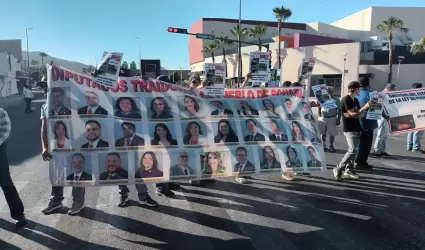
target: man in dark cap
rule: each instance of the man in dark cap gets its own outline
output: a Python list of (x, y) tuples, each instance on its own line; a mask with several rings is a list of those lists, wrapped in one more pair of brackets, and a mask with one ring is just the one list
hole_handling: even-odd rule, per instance
[[(360, 122), (362, 130), (360, 134), (360, 138), (359, 146), (357, 154), (355, 161), (355, 168), (371, 169), (372, 167), (367, 163), (368, 157), (372, 147), (374, 130), (378, 127), (376, 120), (366, 119), (367, 113), (366, 111), (360, 118)], [(360, 90), (359, 94), (357, 98), (361, 107), (365, 106), (369, 102), (370, 98), (370, 92), (371, 94), (369, 78), (367, 77), (362, 77), (359, 80)]]
[[(407, 136), (407, 150), (410, 151), (417, 153), (422, 153), (423, 155), (424, 151), (421, 149), (421, 145), (420, 142), (423, 136), (424, 132), (424, 130), (420, 130), (420, 131), (409, 132)], [(414, 88), (421, 88), (423, 87), (422, 83), (415, 83), (411, 86)]]
[(347, 153), (346, 153), (341, 161), (333, 170), (334, 176), (337, 181), (342, 180), (342, 174), (349, 177), (354, 179), (358, 179), (359, 177), (354, 170), (354, 159), (356, 155), (359, 143), (360, 133), (362, 130), (361, 124), (359, 119), (369, 108), (374, 103), (368, 102), (362, 107), (356, 97), (360, 94), (360, 82), (354, 81), (348, 84), (348, 95), (344, 96), (341, 100), (341, 111), (344, 115), (342, 117), (343, 131), (347, 141), (348, 147)]
[(207, 86), (207, 84), (208, 84), (206, 80), (201, 80), (201, 79), (199, 74), (194, 74), (189, 77), (189, 84), (191, 89), (201, 89)]

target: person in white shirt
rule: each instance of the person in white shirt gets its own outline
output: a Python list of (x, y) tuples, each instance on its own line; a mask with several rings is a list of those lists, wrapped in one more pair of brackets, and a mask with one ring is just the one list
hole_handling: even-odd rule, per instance
[(30, 87), (26, 86), (25, 86), (23, 90), (23, 92), (24, 100), (26, 104), (25, 113), (30, 113), (32, 112), (31, 105), (32, 99), (34, 99), (34, 95), (32, 91), (31, 92)]

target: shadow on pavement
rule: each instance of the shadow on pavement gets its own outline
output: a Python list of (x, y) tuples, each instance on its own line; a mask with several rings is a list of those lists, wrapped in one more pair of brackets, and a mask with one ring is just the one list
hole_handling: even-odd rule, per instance
[[(116, 248), (108, 247), (81, 240), (68, 234), (62, 232), (51, 227), (45, 226), (33, 221), (28, 221), (28, 224), (26, 228), (17, 229), (14, 224), (6, 220), (0, 219), (0, 228), (4, 230), (12, 232), (21, 236), (31, 241), (34, 241), (44, 246), (49, 249), (114, 249), (118, 249)], [(3, 245), (0, 240), (0, 249), (6, 249), (10, 244)], [(13, 246), (12, 250), (13, 249), (21, 249)]]

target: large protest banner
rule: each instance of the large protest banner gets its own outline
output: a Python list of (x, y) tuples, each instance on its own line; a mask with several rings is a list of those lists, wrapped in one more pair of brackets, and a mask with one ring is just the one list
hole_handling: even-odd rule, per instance
[(389, 117), (390, 117), (389, 122), (390, 134), (397, 134), (421, 130), (425, 130), (425, 88), (420, 89), (412, 89), (378, 93), (384, 96), (383, 105)]
[(103, 86), (93, 81), (91, 76), (81, 74), (56, 66), (50, 66), (48, 73), (48, 127), (49, 149), (53, 155), (50, 165), (50, 177), (52, 184), (77, 186), (86, 185), (109, 185), (213, 178), (271, 173), (320, 171), (326, 166), (323, 148), (317, 126), (309, 106), (303, 99), (303, 88), (226, 89), (223, 97), (208, 96), (202, 91), (189, 89), (153, 79), (148, 81), (138, 78), (119, 78), (114, 88)]

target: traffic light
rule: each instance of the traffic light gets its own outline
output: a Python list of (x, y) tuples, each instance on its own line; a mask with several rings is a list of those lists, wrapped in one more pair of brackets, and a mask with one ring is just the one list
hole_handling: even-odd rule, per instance
[(168, 28), (168, 32), (173, 33), (188, 34), (188, 33), (187, 29), (178, 28), (170, 27)]

